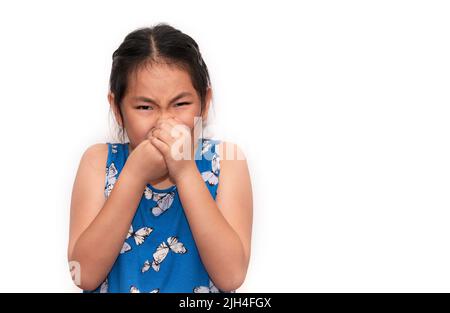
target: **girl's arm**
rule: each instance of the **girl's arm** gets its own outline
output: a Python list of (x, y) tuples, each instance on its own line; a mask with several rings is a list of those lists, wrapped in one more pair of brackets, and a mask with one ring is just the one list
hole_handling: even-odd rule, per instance
[[(177, 180), (177, 186), (180, 198), (202, 260), (215, 286), (224, 291), (234, 290), (241, 286), (245, 278), (249, 262), (251, 242), (252, 220), (252, 188), (247, 163), (237, 146), (229, 143), (221, 143), (219, 148), (220, 162), (220, 175), (216, 201), (212, 197), (197, 168), (193, 167)], [(226, 158), (229, 149), (236, 151), (241, 159)]]
[(145, 188), (146, 183), (137, 179), (126, 163), (107, 200), (105, 201), (104, 191), (106, 158), (108, 145), (100, 144), (88, 148), (82, 157), (73, 187), (71, 206), (70, 229), (68, 252), (68, 259), (71, 265), (78, 264), (75, 269), (79, 268), (81, 272), (74, 272), (75, 276), (79, 275), (79, 287), (85, 290), (95, 290), (106, 277), (120, 252), (141, 197)]

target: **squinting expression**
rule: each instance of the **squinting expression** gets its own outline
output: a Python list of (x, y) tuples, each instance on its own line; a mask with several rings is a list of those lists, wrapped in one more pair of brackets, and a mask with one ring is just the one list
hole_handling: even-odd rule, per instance
[[(148, 133), (156, 124), (160, 120), (171, 118), (176, 118), (191, 129), (191, 135), (193, 135), (195, 117), (200, 117), (201, 111), (201, 104), (200, 99), (192, 84), (189, 74), (185, 71), (176, 67), (163, 64), (154, 64), (151, 66), (144, 66), (133, 73), (129, 78), (127, 91), (123, 99), (122, 106), (122, 111), (124, 126), (133, 149), (142, 141), (145, 139)], [(206, 99), (208, 104), (209, 91)]]

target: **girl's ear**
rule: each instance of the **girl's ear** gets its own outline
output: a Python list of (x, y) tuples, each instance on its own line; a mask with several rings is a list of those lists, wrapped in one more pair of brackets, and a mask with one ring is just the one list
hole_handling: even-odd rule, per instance
[(123, 123), (119, 110), (118, 105), (116, 105), (115, 100), (114, 94), (110, 92), (108, 92), (108, 101), (113, 111), (115, 118), (118, 123), (120, 127), (123, 127)]
[(207, 120), (209, 110), (211, 101), (212, 99), (212, 91), (211, 87), (208, 87), (207, 92), (205, 98), (205, 107), (202, 113), (202, 120), (205, 121)]

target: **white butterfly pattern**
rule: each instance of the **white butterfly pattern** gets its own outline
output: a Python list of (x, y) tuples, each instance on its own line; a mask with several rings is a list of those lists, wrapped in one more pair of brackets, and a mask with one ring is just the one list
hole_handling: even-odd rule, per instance
[(210, 279), (209, 283), (209, 287), (207, 286), (199, 286), (194, 288), (193, 292), (196, 293), (218, 293), (220, 292), (218, 288), (214, 285), (212, 281)]
[(220, 169), (220, 159), (219, 154), (215, 153), (212, 158), (211, 165), (212, 170), (203, 172), (201, 174), (204, 181), (209, 183), (209, 185), (217, 185), (219, 180), (218, 181), (218, 177)]
[(145, 188), (144, 194), (145, 198), (149, 200), (153, 199), (153, 192), (147, 185)]
[(114, 163), (110, 163), (112, 164), (110, 166), (106, 168), (106, 172), (105, 185), (106, 185), (105, 190), (105, 197), (109, 197), (110, 194), (113, 188), (115, 183), (117, 180), (118, 171)]
[(122, 254), (131, 250), (132, 249), (130, 244), (126, 242), (125, 241), (121, 249), (120, 254)]
[(110, 147), (112, 147), (112, 153), (117, 153), (117, 146), (118, 145), (114, 144)]
[(174, 200), (175, 194), (176, 193), (172, 192), (170, 193), (166, 194), (161, 198), (157, 200), (157, 204), (154, 208), (153, 206), (152, 210), (151, 210), (154, 216), (159, 216), (170, 208)]
[(154, 216), (158, 216), (160, 215), (169, 209), (173, 202), (175, 197), (175, 192), (165, 193), (159, 193), (152, 191), (147, 185), (144, 192), (145, 199), (156, 201), (157, 202), (156, 206), (154, 206), (151, 210)]
[(149, 227), (143, 227), (139, 229), (135, 232), (133, 231), (133, 227), (131, 224), (126, 238), (127, 239), (133, 237), (135, 241), (136, 245), (140, 245), (144, 242), (146, 237), (153, 231), (153, 228)]
[[(134, 232), (133, 227), (131, 224), (130, 227), (126, 237), (126, 239), (133, 237), (135, 242), (138, 246), (144, 243), (145, 240), (150, 234), (153, 230), (153, 228), (149, 227), (143, 227)], [(122, 254), (131, 250), (133, 250), (132, 249), (131, 245), (127, 242), (125, 241), (121, 249), (120, 254)]]
[(162, 242), (157, 248), (153, 255), (153, 260), (151, 264), (150, 265), (149, 259), (145, 261), (141, 271), (143, 273), (149, 270), (151, 266), (157, 273), (159, 271), (161, 262), (165, 259), (168, 254), (169, 250), (168, 245), (164, 242)]
[(114, 186), (114, 184), (108, 184), (107, 186), (106, 184), (105, 191), (105, 197), (109, 197), (110, 194)]
[[(136, 287), (133, 285), (130, 288), (130, 293), (140, 293), (140, 290)], [(148, 293), (159, 293), (159, 288), (157, 288), (152, 290)]]
[(159, 271), (161, 262), (167, 257), (169, 251), (179, 254), (186, 254), (187, 250), (183, 243), (179, 242), (177, 237), (172, 236), (167, 239), (167, 245), (164, 241), (158, 246), (156, 250), (153, 254), (153, 260), (150, 265), (149, 259), (145, 261), (141, 271), (143, 273), (147, 271), (151, 268), (157, 272)]
[(209, 152), (209, 150), (212, 145), (210, 141), (209, 140), (205, 140), (203, 144), (202, 151), (201, 150), (201, 155), (204, 155), (208, 150)]
[(108, 291), (108, 279), (106, 278), (104, 282), (101, 284), (100, 288), (99, 293), (107, 293)]

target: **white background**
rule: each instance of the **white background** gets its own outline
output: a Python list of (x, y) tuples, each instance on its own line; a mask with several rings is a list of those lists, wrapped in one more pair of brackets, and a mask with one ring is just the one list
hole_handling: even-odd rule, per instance
[(364, 291), (450, 291), (449, 221), (450, 217), (450, 91), (450, 7), (447, 1), (222, 1), (17, 1), (0, 4), (0, 132), (2, 136), (0, 159), (0, 291), (78, 292), (71, 282), (66, 260), (71, 189), (81, 155), (89, 145), (110, 140), (115, 129), (106, 98), (112, 54), (128, 32), (140, 27), (166, 22), (192, 36), (198, 43), (212, 76), (217, 137), (238, 143), (247, 155), (253, 182), (254, 198), (254, 220), (252, 258), (247, 278), (240, 291), (261, 292)]

